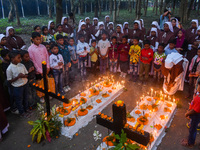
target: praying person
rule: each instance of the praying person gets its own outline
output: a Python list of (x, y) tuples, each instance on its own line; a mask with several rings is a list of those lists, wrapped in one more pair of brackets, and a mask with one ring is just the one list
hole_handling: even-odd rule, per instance
[(184, 32), (180, 29), (179, 30), (177, 34), (176, 43), (176, 50), (181, 54), (184, 56), (186, 56), (188, 49), (188, 43), (186, 39), (185, 38)]
[(123, 27), (123, 32), (125, 36), (128, 36), (129, 32), (129, 23), (128, 22), (124, 22)]
[(158, 49), (158, 44), (159, 46), (158, 39), (158, 33), (157, 28), (153, 27), (152, 27), (150, 31), (150, 36), (147, 37), (147, 40), (149, 40), (151, 44), (151, 48), (152, 48), (154, 52)]
[(96, 47), (96, 40), (92, 40), (91, 43), (90, 51), (91, 61), (91, 69), (94, 76), (96, 76), (97, 72), (98, 58), (98, 49)]

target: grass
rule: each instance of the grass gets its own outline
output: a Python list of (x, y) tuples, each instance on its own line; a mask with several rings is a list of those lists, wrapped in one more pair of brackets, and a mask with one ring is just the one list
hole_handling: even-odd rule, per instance
[[(24, 18), (20, 18), (21, 24), (21, 26), (17, 26), (16, 20), (13, 22), (8, 23), (8, 19), (0, 19), (0, 33), (4, 33), (5, 34), (6, 27), (8, 26), (12, 26), (14, 27), (17, 34), (28, 34), (30, 35), (33, 30), (33, 27), (36, 25), (44, 26), (45, 25), (47, 26), (49, 20), (48, 16), (31, 16)], [(135, 19), (135, 10), (132, 10), (132, 13), (130, 13), (126, 10), (121, 10), (119, 16), (121, 17), (117, 17), (116, 25), (118, 23), (124, 24), (122, 23), (126, 21), (130, 23), (130, 27), (132, 28), (131, 24), (132, 24)], [(140, 17), (144, 19), (145, 26), (147, 29), (148, 30), (150, 26), (151, 22), (155, 20), (158, 21), (160, 15), (155, 15), (155, 13), (153, 13), (152, 8), (149, 8), (147, 12), (147, 16), (142, 16)], [(90, 17), (91, 19), (94, 17), (94, 13), (87, 13), (82, 16), (76, 14), (76, 22), (78, 23), (80, 19), (84, 19), (86, 17)], [(109, 12), (105, 10), (99, 18), (99, 20), (104, 21), (104, 16), (109, 14)], [(194, 11), (192, 11), (190, 19), (191, 18), (199, 18), (196, 12)], [(190, 24), (189, 21), (187, 23), (183, 24), (185, 28), (188, 28)], [(178, 14), (176, 13), (175, 12), (174, 16), (178, 16)], [(55, 16), (53, 16), (53, 20), (55, 21)], [(143, 9), (142, 10), (142, 14), (144, 14)], [(178, 10), (174, 11), (176, 12), (178, 12)], [(111, 20), (113, 19), (111, 15)]]

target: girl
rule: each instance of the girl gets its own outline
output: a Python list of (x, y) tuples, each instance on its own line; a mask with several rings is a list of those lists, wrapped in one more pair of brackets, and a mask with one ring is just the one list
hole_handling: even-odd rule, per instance
[(47, 26), (43, 26), (42, 28), (43, 42), (47, 42), (48, 43), (52, 41), (53, 36), (50, 34), (49, 34)]
[(53, 22), (52, 20), (48, 22), (48, 32), (52, 35), (54, 35), (56, 33), (55, 26), (54, 20)]
[(151, 29), (150, 36), (146, 38), (148, 39), (146, 40), (149, 40), (151, 44), (151, 48), (152, 48), (154, 52), (158, 49), (158, 43), (159, 45), (158, 40), (158, 33), (157, 28), (153, 27)]
[(112, 36), (116, 36), (117, 38), (117, 43), (120, 44), (122, 43), (122, 37), (124, 36), (123, 29), (121, 24), (117, 24), (116, 29), (116, 30), (112, 35)]
[(37, 26), (33, 26), (35, 27), (33, 28), (35, 32), (37, 32), (41, 34), (41, 29), (39, 25), (35, 25)]
[[(157, 28), (158, 36), (160, 32), (160, 27), (157, 21), (153, 21), (151, 25), (151, 26), (152, 27)], [(150, 28), (148, 32), (147, 31), (147, 36), (151, 35), (150, 34), (151, 29), (152, 28)]]
[(115, 32), (114, 27), (114, 23), (113, 22), (109, 22), (107, 30), (109, 42), (111, 39), (111, 37), (114, 32)]
[(93, 17), (93, 24), (91, 28), (91, 32), (90, 32), (94, 37), (95, 35), (98, 30), (98, 23), (99, 19), (95, 17), (94, 19)]
[(86, 26), (86, 30), (90, 30), (90, 29), (92, 26), (90, 22), (90, 18), (88, 17), (86, 17), (85, 20)]
[(66, 17), (62, 17), (61, 24), (63, 27), (63, 32), (64, 32), (71, 36), (72, 38), (73, 36), (72, 32), (73, 34), (73, 29), (68, 23), (68, 18)]
[(186, 55), (188, 48), (188, 44), (186, 38), (185, 40), (185, 36), (182, 30), (180, 29), (179, 29), (176, 40), (176, 50), (181, 54), (184, 56)]
[(171, 21), (174, 33), (175, 38), (178, 34), (179, 28), (178, 29), (179, 25), (178, 20), (177, 18), (172, 18)]
[(110, 21), (110, 17), (111, 16), (107, 15), (105, 17), (105, 22), (104, 23), (106, 31), (108, 29), (108, 25)]
[(129, 30), (129, 23), (128, 22), (124, 22), (123, 27), (123, 29), (124, 35), (128, 36)]
[(83, 35), (84, 36), (85, 42), (89, 43), (90, 35), (91, 34), (87, 31), (86, 30), (86, 23), (85, 22), (81, 22), (79, 28), (77, 32), (77, 38), (81, 35)]

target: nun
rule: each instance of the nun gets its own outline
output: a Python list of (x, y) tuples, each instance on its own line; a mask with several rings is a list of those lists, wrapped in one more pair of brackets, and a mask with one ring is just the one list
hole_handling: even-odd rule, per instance
[(147, 37), (147, 40), (149, 40), (151, 44), (151, 49), (153, 49), (154, 53), (158, 48), (158, 44), (159, 46), (158, 39), (158, 33), (157, 28), (153, 27), (152, 27), (150, 31), (150, 36)]
[[(157, 28), (158, 36), (160, 33), (160, 27), (157, 21), (153, 21), (151, 25), (151, 27), (153, 27)], [(149, 36), (150, 34), (150, 32), (151, 28), (150, 28), (147, 33), (146, 36)]]
[(140, 21), (139, 20), (135, 20), (134, 22), (133, 29), (131, 29), (128, 35), (129, 40), (130, 39), (133, 39), (137, 37), (139, 38), (139, 42), (141, 43), (144, 39), (143, 32), (142, 34), (142, 29), (140, 23)]
[(174, 36), (177, 37), (179, 29), (179, 23), (177, 18), (172, 18), (171, 21), (174, 33)]
[(110, 21), (110, 17), (111, 16), (107, 15), (105, 17), (105, 22), (104, 23), (106, 31), (108, 29), (108, 25)]
[(124, 35), (128, 36), (129, 32), (129, 23), (128, 22), (124, 22), (123, 27), (123, 29)]
[(117, 43), (120, 44), (122, 43), (122, 37), (124, 36), (123, 29), (122, 25), (121, 24), (117, 24), (116, 26), (116, 30), (112, 35), (112, 37), (115, 36), (117, 37)]
[(63, 27), (63, 32), (67, 33), (68, 35), (72, 35), (73, 31), (73, 29), (68, 23), (68, 18), (66, 17), (62, 17), (61, 24)]
[(113, 22), (109, 22), (108, 27), (108, 29), (106, 30), (108, 34), (108, 36), (109, 42), (111, 39), (111, 37), (114, 32), (115, 32), (114, 27), (114, 23)]
[(50, 20), (48, 23), (48, 32), (52, 35), (54, 35), (56, 32), (55, 28), (55, 24), (53, 20)]
[[(186, 39), (188, 42), (190, 44), (194, 44), (193, 43), (195, 40), (195, 36), (197, 32), (198, 24), (198, 19), (194, 19), (191, 21), (191, 25), (190, 28), (185, 31), (185, 35)], [(189, 47), (192, 45), (189, 45), (188, 49), (189, 48), (191, 51), (191, 47)]]
[(88, 43), (89, 43), (90, 38), (90, 34), (91, 33), (87, 32), (86, 27), (86, 23), (84, 22), (80, 22), (79, 27), (77, 33), (77, 39), (79, 39), (79, 35), (84, 35), (85, 39), (85, 42)]

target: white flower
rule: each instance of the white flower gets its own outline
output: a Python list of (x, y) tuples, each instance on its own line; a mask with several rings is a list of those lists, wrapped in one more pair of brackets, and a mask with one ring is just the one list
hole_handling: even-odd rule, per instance
[(101, 135), (99, 132), (99, 131), (94, 130), (93, 137), (94, 135), (94, 140), (97, 141), (97, 140), (101, 140), (102, 133)]

